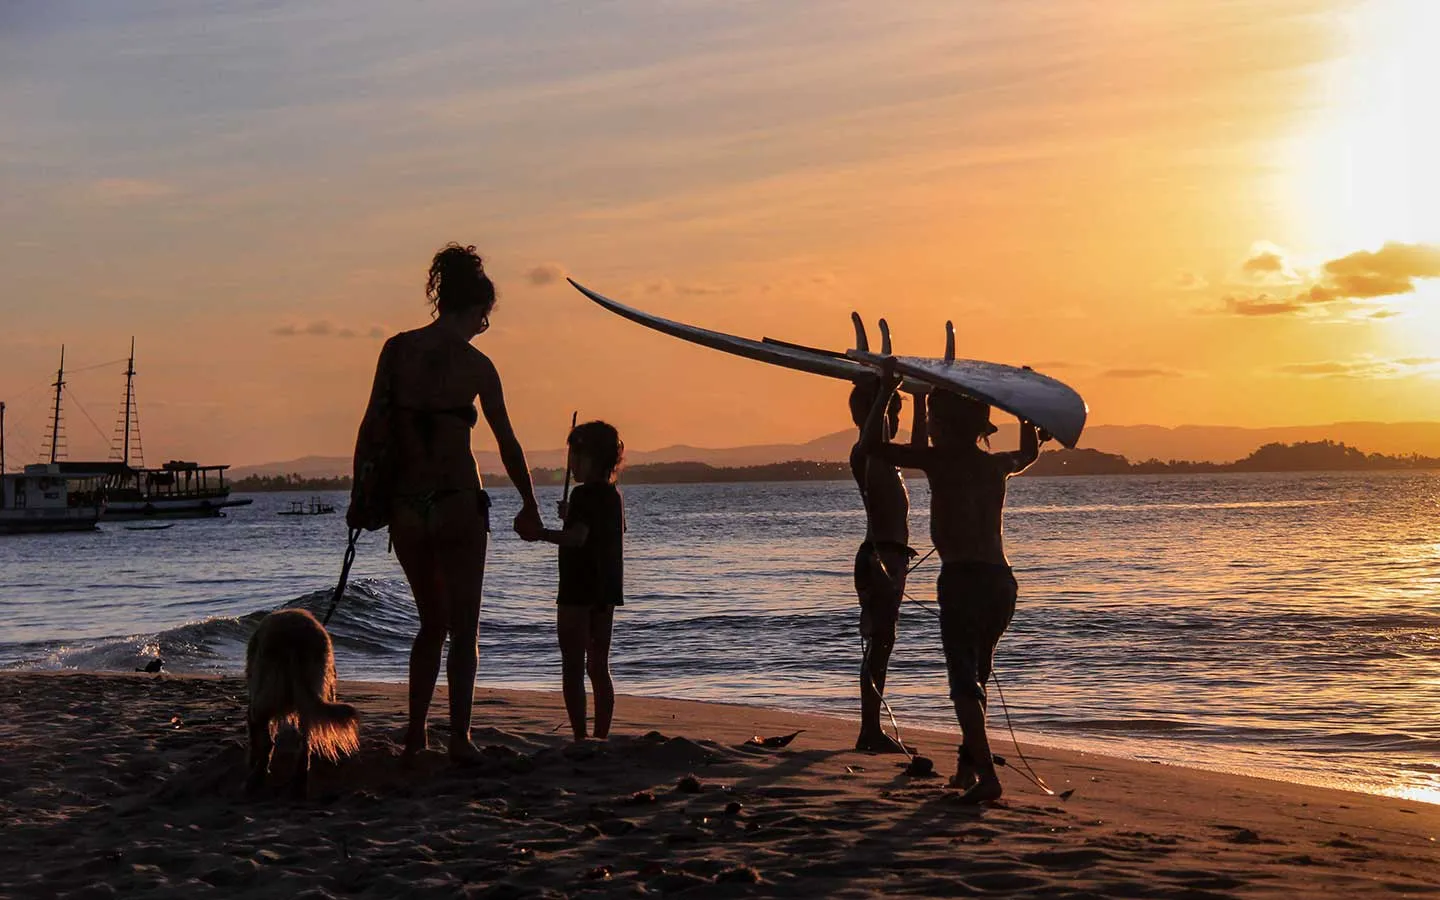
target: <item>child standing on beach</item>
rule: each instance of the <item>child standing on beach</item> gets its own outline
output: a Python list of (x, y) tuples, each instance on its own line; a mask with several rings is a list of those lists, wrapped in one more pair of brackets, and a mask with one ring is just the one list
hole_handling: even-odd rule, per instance
[(623, 536), (625, 529), (623, 500), (614, 482), (623, 457), (623, 443), (614, 427), (599, 420), (573, 427), (567, 439), (571, 468), (577, 483), (568, 501), (559, 503), (563, 530), (544, 529), (541, 538), (559, 546), (559, 583), (557, 601), (557, 634), (562, 660), (562, 693), (576, 742), (588, 738), (585, 679), (588, 672), (595, 699), (594, 739), (607, 738), (614, 712), (614, 689), (608, 662), (615, 607), (623, 604)]
[[(1008, 478), (1021, 472), (1038, 458), (1040, 436), (1032, 422), (1020, 421), (1020, 448), (1013, 452), (990, 452), (978, 444), (995, 432), (987, 404), (949, 391), (934, 390), (928, 398), (929, 447), (888, 443), (884, 422), (890, 398), (900, 384), (892, 358), (884, 366), (885, 381), (862, 431), (861, 442), (868, 452), (895, 465), (924, 470), (931, 488), (931, 539), (942, 563), (937, 585), (941, 632), (951, 698), (963, 736), (951, 785), (963, 789), (962, 803), (988, 803), (1003, 795), (985, 728), (986, 686), (992, 672), (994, 650), (1016, 611), (1017, 586), (1003, 548), (1002, 519)], [(928, 403), (924, 395), (916, 395), (917, 406)]]

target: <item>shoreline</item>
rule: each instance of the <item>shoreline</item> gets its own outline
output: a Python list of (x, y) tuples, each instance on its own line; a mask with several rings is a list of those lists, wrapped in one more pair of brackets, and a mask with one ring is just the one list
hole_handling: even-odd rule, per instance
[[(685, 892), (686, 897), (1002, 893), (1011, 896), (1331, 896), (1386, 890), (1403, 894), (1440, 892), (1440, 805), (1022, 743), (1026, 755), (1056, 791), (1075, 791), (1067, 800), (1050, 797), (1002, 767), (1007, 796), (993, 809), (961, 808), (941, 785), (952, 767), (953, 736), (916, 727), (905, 730), (935, 762), (939, 778), (907, 778), (892, 758), (854, 752), (854, 720), (715, 702), (620, 696), (610, 742), (570, 746), (561, 698), (553, 691), (477, 689), (475, 739), (491, 761), (479, 769), (458, 769), (432, 750), (412, 772), (399, 768), (392, 736), (404, 724), (404, 684), (341, 681), (340, 699), (358, 706), (363, 716), (361, 752), (335, 766), (317, 763), (307, 804), (239, 799), (244, 756), (244, 681), (231, 677), (60, 672), (0, 672), (0, 812), (13, 853), (0, 863), (0, 893), (16, 896), (312, 896), (555, 896)], [(444, 745), (444, 685), (432, 706), (432, 748)], [(783, 750), (746, 746), (747, 738), (787, 734), (802, 732)]]
[[(1149, 742), (1159, 749), (1148, 754), (1143, 748), (1148, 741), (1139, 735), (1123, 738), (1033, 732), (1022, 728), (1014, 730), (1023, 753), (1038, 749), (1055, 753), (1089, 755), (1140, 765), (1153, 765), (1217, 776), (1245, 778), (1288, 786), (1303, 787), (1422, 804), (1440, 809), (1440, 792), (1432, 798), (1408, 793), (1405, 787), (1386, 789), (1381, 779), (1352, 775), (1327, 778), (1315, 769), (1268, 767), (1212, 760), (1184, 761), (1185, 753), (1212, 751), (1216, 744), (1158, 739)], [(820, 719), (854, 729), (856, 712), (766, 705), (655, 693), (637, 694), (620, 693), (618, 698), (643, 704), (659, 702), (741, 709), (773, 715)], [(921, 755), (936, 756), (936, 746), (953, 749), (959, 738), (958, 727), (950, 722), (936, 722), (933, 717), (907, 719), (897, 712), (905, 742), (915, 746), (915, 734), (925, 737)], [(0, 668), (0, 685), (7, 676), (26, 675), (49, 677), (80, 675), (99, 677), (153, 677), (125, 670)], [(559, 692), (548, 687), (485, 684), (477, 680), (476, 693), (559, 698)], [(992, 742), (1000, 756), (1009, 757), (1015, 750), (1003, 713), (996, 715), (994, 709), (988, 725)], [(404, 680), (340, 679), (342, 694), (347, 685), (385, 695), (398, 690), (403, 700)], [(171, 679), (244, 682), (242, 671), (216, 673), (166, 672), (162, 676)], [(894, 736), (894, 726), (882, 715), (883, 730)], [(440, 697), (445, 690), (443, 671), (435, 696)], [(443, 706), (432, 704), (431, 721)]]

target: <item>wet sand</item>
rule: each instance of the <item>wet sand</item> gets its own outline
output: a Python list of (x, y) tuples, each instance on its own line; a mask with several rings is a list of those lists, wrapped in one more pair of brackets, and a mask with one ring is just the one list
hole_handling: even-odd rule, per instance
[[(342, 682), (340, 696), (363, 714), (361, 753), (335, 766), (317, 762), (306, 803), (281, 799), (291, 743), (281, 737), (269, 799), (246, 801), (239, 796), (244, 766), (244, 686), (240, 679), (68, 673), (0, 673), (0, 897), (322, 897), (803, 896), (808, 897), (933, 896), (1156, 897), (1440, 895), (1440, 806), (1024, 745), (1039, 774), (1069, 799), (1048, 796), (1008, 769), (1000, 770), (1008, 795), (993, 809), (962, 808), (943, 784), (953, 767), (953, 736), (907, 729), (906, 738), (937, 763), (937, 777), (908, 777), (893, 758), (855, 752), (853, 722), (731, 705), (621, 697), (611, 741), (572, 747), (558, 692), (479, 691), (475, 738), (488, 757), (480, 768), (454, 768), (438, 750), (424, 754), (413, 771), (401, 769), (394, 740), (404, 722), (404, 685)], [(444, 688), (438, 691), (430, 746), (444, 747)], [(786, 734), (805, 729), (784, 749), (746, 745), (746, 739)], [(997, 751), (1018, 763), (1008, 741), (996, 740)]]

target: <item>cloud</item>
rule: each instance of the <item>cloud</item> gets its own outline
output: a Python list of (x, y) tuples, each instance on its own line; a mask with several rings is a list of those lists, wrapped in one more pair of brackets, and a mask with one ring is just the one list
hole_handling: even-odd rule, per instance
[(1107, 370), (1101, 373), (1102, 377), (1129, 379), (1171, 378), (1182, 377), (1183, 373), (1176, 370), (1157, 368), (1117, 368)]
[(1253, 246), (1249, 257), (1240, 264), (1240, 271), (1245, 281), (1255, 283), (1291, 283), (1301, 279), (1289, 261), (1283, 248), (1262, 240)]
[(1415, 291), (1414, 279), (1440, 278), (1440, 246), (1391, 242), (1384, 245), (1378, 252), (1359, 251), (1324, 264), (1325, 281), (1342, 296), (1357, 298), (1368, 298), (1408, 293)]
[(1306, 308), (1306, 304), (1289, 299), (1275, 298), (1268, 294), (1262, 293), (1254, 296), (1239, 296), (1227, 295), (1223, 299), (1226, 309), (1235, 314), (1245, 316), (1262, 316), (1283, 315), (1301, 312)]
[[(1308, 313), (1330, 314), (1341, 303), (1353, 304), (1415, 292), (1418, 279), (1440, 278), (1440, 246), (1389, 242), (1376, 251), (1359, 251), (1325, 262), (1318, 269), (1303, 276), (1293, 273), (1279, 250), (1261, 250), (1242, 263), (1242, 271), (1256, 280), (1293, 276), (1300, 281), (1298, 288), (1286, 297), (1266, 292), (1249, 295), (1228, 295), (1221, 299), (1227, 311), (1241, 316), (1267, 316)], [(1359, 318), (1382, 319), (1398, 314), (1390, 310), (1380, 310)]]
[(1242, 265), (1242, 271), (1254, 275), (1267, 275), (1283, 273), (1288, 269), (1283, 257), (1278, 252), (1268, 251), (1256, 254), (1245, 261)]
[(565, 273), (563, 267), (555, 263), (545, 263), (529, 269), (526, 273), (526, 278), (531, 285), (538, 286), (544, 286), (558, 282), (564, 277)]
[(1174, 286), (1182, 290), (1188, 291), (1201, 290), (1208, 287), (1208, 281), (1202, 276), (1194, 272), (1188, 271), (1182, 271), (1175, 279)]
[(321, 319), (300, 323), (285, 323), (272, 329), (271, 334), (283, 337), (307, 337), (348, 339), (362, 337), (377, 339), (383, 337), (386, 331), (379, 325), (373, 325), (363, 330), (348, 326), (337, 326), (328, 320)]
[(1275, 370), (1278, 374), (1308, 378), (1362, 379), (1393, 379), (1426, 375), (1440, 375), (1440, 358), (1422, 357), (1411, 357), (1392, 359), (1384, 359), (1372, 357), (1361, 357), (1350, 360), (1337, 360), (1291, 364), (1279, 367)]

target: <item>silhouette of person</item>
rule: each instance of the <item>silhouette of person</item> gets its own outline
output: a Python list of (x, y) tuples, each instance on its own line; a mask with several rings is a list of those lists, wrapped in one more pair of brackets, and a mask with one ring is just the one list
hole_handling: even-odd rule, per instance
[[(474, 247), (451, 243), (434, 255), (425, 291), (434, 308), (431, 324), (392, 336), (383, 346), (356, 451), (356, 472), (367, 459), (384, 458), (391, 473), (384, 487), (391, 542), (416, 600), (420, 624), (412, 649), (409, 671), (409, 717), (403, 755), (408, 761), (426, 747), (426, 722), (447, 635), (451, 640), (446, 667), (450, 709), (449, 758), (460, 763), (478, 762), (479, 754), (470, 737), (474, 685), (478, 661), (478, 626), (489, 531), (489, 498), (483, 488), (470, 445), (470, 431), (478, 422), (475, 398), (496, 440), (506, 472), (522, 496), (522, 508), (514, 521), (515, 531), (525, 540), (537, 540), (543, 526), (524, 454), (510, 424), (499, 374), (490, 359), (469, 343), (488, 329), (497, 294)], [(363, 527), (354, 502), (346, 515), (351, 527)]]
[(567, 438), (577, 485), (569, 501), (559, 503), (563, 529), (542, 531), (542, 539), (559, 546), (559, 579), (557, 599), (557, 637), (562, 659), (562, 692), (574, 738), (578, 742), (587, 739), (585, 678), (588, 673), (595, 698), (594, 738), (607, 739), (615, 706), (614, 686), (608, 662), (616, 607), (623, 605), (623, 540), (625, 525), (623, 498), (614, 483), (625, 448), (614, 426), (599, 420), (576, 425)]
[[(927, 417), (931, 447), (888, 443), (884, 422), (888, 402), (899, 384), (892, 358), (885, 362), (884, 379), (862, 431), (861, 443), (871, 455), (896, 465), (924, 470), (931, 487), (931, 537), (942, 563), (937, 592), (950, 695), (963, 736), (951, 785), (963, 789), (962, 802), (987, 803), (1003, 795), (985, 730), (986, 686), (992, 672), (994, 649), (1013, 618), (1018, 588), (1003, 548), (1002, 519), (1008, 477), (1023, 471), (1038, 458), (1040, 437), (1033, 423), (1020, 420), (1020, 450), (1013, 452), (989, 452), (978, 444), (996, 431), (989, 419), (989, 405), (952, 392), (937, 389), (929, 395)], [(916, 407), (927, 407), (926, 397), (915, 396)]]
[[(850, 453), (850, 467), (866, 511), (866, 533), (854, 559), (854, 582), (861, 609), (860, 626), (863, 648), (860, 676), (861, 726), (855, 749), (883, 753), (904, 753), (901, 743), (885, 733), (879, 717), (890, 657), (893, 651), (909, 562), (917, 554), (909, 545), (909, 498), (904, 479), (895, 465), (883, 457), (871, 454), (858, 438)], [(858, 429), (863, 427), (880, 388), (878, 378), (856, 383), (849, 398), (852, 418)], [(882, 424), (886, 441), (894, 437), (898, 430), (901, 400), (898, 394), (889, 394)], [(912, 426), (912, 440), (924, 446), (926, 432), (922, 404), (915, 408), (921, 411)]]

